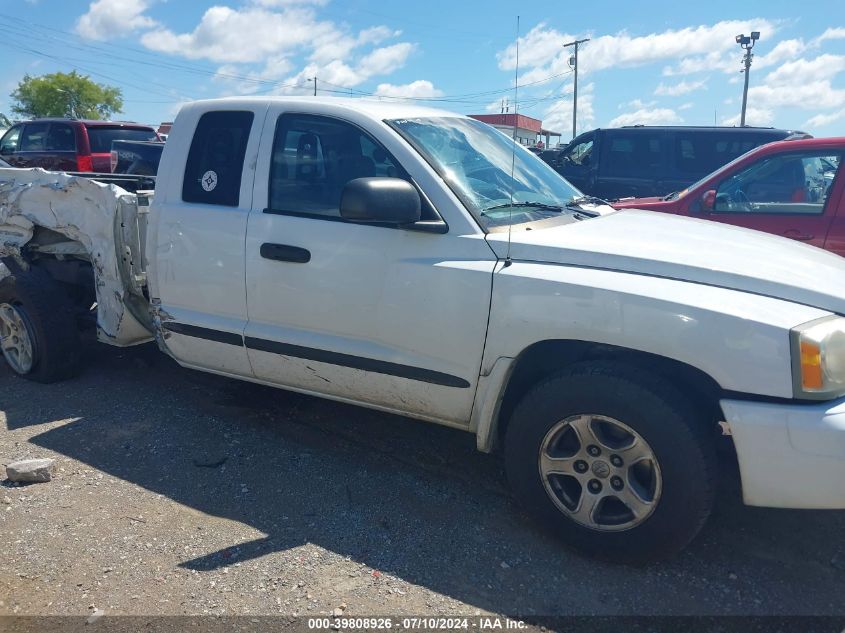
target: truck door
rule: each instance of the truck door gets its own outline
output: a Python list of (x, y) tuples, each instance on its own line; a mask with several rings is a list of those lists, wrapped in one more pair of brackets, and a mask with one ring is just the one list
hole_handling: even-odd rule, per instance
[(715, 200), (709, 219), (776, 234), (824, 248), (828, 229), (836, 212), (835, 205), (828, 203), (832, 193), (842, 187), (838, 174), (841, 170), (841, 154), (839, 150), (808, 150), (766, 156), (728, 177), (717, 185)]
[[(273, 146), (262, 147), (246, 241), (247, 302), (249, 317), (245, 339), (256, 377), (278, 385), (414, 415), (436, 421), (464, 425), (469, 419), (483, 351), (495, 256), (483, 239), (472, 239), (445, 225), (445, 234), (348, 222), (339, 216), (340, 195), (347, 182), (358, 177), (395, 177), (415, 181), (381, 142), (353, 123), (330, 116), (287, 113), (271, 109), (266, 127), (275, 126)], [(424, 201), (424, 219), (439, 221), (437, 211)]]
[(148, 259), (152, 302), (159, 304), (166, 347), (182, 365), (246, 376), (252, 375), (243, 341), (243, 333), (247, 318), (245, 289), (244, 244), (248, 216), (252, 201), (254, 166), (266, 105), (256, 107), (202, 113), (198, 107), (188, 106), (181, 112), (160, 168), (150, 229), (150, 243), (155, 246)]

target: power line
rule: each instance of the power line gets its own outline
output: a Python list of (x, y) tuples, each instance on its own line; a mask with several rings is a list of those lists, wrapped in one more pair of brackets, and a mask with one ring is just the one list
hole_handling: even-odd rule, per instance
[[(0, 33), (4, 33), (5, 42), (0, 39), (0, 45), (19, 52), (24, 51), (39, 57), (50, 59), (66, 66), (70, 66), (120, 85), (170, 98), (177, 99), (172, 93), (183, 89), (150, 80), (143, 79), (144, 85), (140, 86), (95, 70), (88, 67), (102, 65), (125, 69), (121, 62), (185, 73), (209, 76), (263, 86), (261, 90), (251, 90), (248, 94), (262, 94), (279, 90), (303, 88), (307, 85), (300, 81), (283, 84), (275, 80), (205, 69), (198, 66), (162, 60), (157, 53), (125, 45), (106, 44), (98, 45), (78, 41), (78, 37), (71, 33), (50, 27), (35, 24), (14, 16), (0, 13), (0, 18), (22, 24), (38, 31), (40, 36), (69, 49), (107, 57), (103, 59), (84, 60), (66, 55), (61, 57), (28, 47), (20, 38), (20, 32), (9, 26), (0, 23)], [(321, 84), (333, 87), (337, 90), (321, 88), (321, 92), (425, 102), (479, 105), (483, 99), (511, 92), (512, 87), (460, 94), (423, 97), (408, 95), (381, 95), (373, 92), (336, 84), (320, 79)], [(572, 73), (567, 71), (518, 85), (518, 89), (539, 85)], [(525, 100), (525, 109), (547, 100), (554, 100), (558, 97)], [(118, 53), (128, 51), (146, 58), (127, 57)], [(150, 86), (157, 86), (166, 92), (152, 90)]]

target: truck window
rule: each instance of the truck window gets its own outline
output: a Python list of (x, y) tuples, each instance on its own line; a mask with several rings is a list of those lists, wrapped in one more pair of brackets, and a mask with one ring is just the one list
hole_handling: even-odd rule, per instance
[(592, 138), (589, 138), (565, 150), (564, 158), (569, 160), (572, 164), (582, 166), (590, 166), (593, 147), (594, 143)]
[(601, 173), (610, 176), (649, 176), (654, 174), (661, 164), (661, 144), (659, 135), (638, 132), (624, 133), (611, 134), (603, 144)]
[(829, 193), (841, 163), (841, 155), (826, 152), (781, 154), (764, 158), (724, 181), (718, 186), (714, 208), (715, 213), (752, 213), (822, 215)]
[(271, 210), (304, 214), (320, 217), (340, 217), (339, 207), (343, 187), (351, 180), (363, 177), (407, 177), (394, 158), (378, 143), (354, 125), (335, 119), (311, 115), (283, 114), (277, 122), (272, 153), (268, 206)]
[(239, 205), (239, 197), (246, 149), (254, 117), (253, 112), (243, 111), (217, 111), (204, 113), (198, 123), (188, 156), (184, 176), (182, 198), (184, 202), (188, 202), (235, 207)]

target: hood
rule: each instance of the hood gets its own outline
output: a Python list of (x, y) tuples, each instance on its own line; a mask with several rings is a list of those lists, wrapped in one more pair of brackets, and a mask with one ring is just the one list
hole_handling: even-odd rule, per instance
[[(512, 233), (510, 255), (513, 260), (539, 262), (606, 269), (630, 273), (656, 276), (728, 288), (782, 299), (845, 315), (845, 259), (826, 251), (777, 236), (709, 221), (640, 210), (624, 210), (577, 222), (544, 229), (526, 230), (517, 226)], [(508, 232), (488, 234), (488, 240), (498, 257), (505, 258), (507, 251)]]

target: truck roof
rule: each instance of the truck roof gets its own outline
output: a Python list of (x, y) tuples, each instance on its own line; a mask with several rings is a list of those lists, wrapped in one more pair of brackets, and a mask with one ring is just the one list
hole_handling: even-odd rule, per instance
[(127, 127), (132, 128), (155, 129), (147, 124), (129, 121), (94, 120), (90, 119), (81, 119), (62, 117), (40, 117), (29, 120), (22, 121), (22, 123), (36, 123), (50, 122), (73, 123), (79, 123), (89, 127)]
[(215, 109), (224, 104), (228, 107), (236, 107), (240, 104), (253, 106), (257, 103), (278, 103), (299, 106), (303, 104), (325, 106), (338, 111), (346, 110), (361, 113), (377, 120), (405, 118), (442, 117), (458, 117), (465, 118), (465, 115), (439, 109), (420, 106), (412, 103), (392, 101), (381, 101), (376, 99), (364, 98), (293, 96), (285, 96), (273, 97), (263, 96), (261, 97), (229, 97), (191, 102), (184, 107), (203, 109)]

